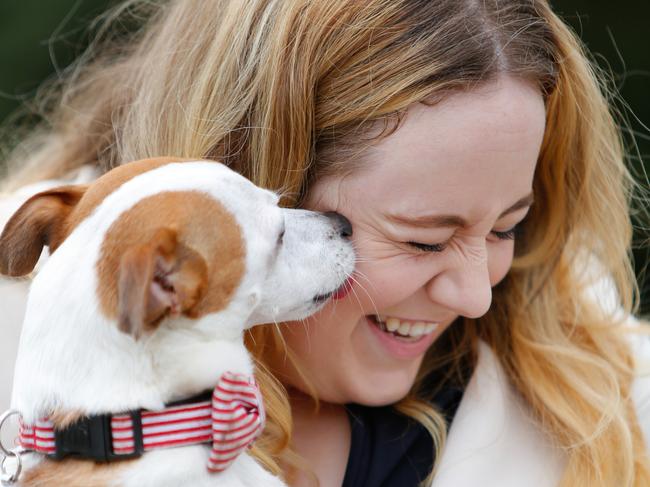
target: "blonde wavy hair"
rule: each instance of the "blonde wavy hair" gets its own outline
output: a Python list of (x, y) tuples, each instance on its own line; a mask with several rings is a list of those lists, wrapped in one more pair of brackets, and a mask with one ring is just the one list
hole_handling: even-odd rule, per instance
[[(370, 142), (368, 127), (384, 120), (383, 138), (397, 130), (406, 108), (415, 102), (433, 103), (451, 92), (469, 89), (505, 73), (535, 82), (546, 99), (547, 127), (534, 182), (535, 204), (516, 243), (516, 257), (510, 274), (496, 289), (489, 314), (454, 326), (446, 350), (428, 354), (412, 393), (394, 407), (425, 425), (434, 439), (436, 459), (444, 443), (446, 425), (443, 416), (426, 402), (420, 380), (436, 369), (455, 370), (475, 358), (478, 339), (484, 340), (495, 352), (512, 383), (557, 446), (566, 452), (568, 462), (562, 486), (650, 486), (650, 466), (630, 395), (634, 364), (620, 316), (591, 302), (586, 289), (604, 275), (614, 284), (624, 313), (633, 312), (634, 282), (628, 256), (631, 234), (629, 211), (631, 180), (625, 166), (622, 142), (601, 80), (576, 37), (543, 0), (247, 0), (181, 0), (159, 1), (131, 0), (110, 11), (98, 25), (97, 38), (88, 51), (62, 77), (48, 84), (35, 99), (44, 121), (13, 143), (5, 189), (39, 179), (56, 178), (89, 163), (106, 170), (127, 161), (162, 155), (220, 159), (261, 186), (282, 192), (284, 205), (300, 205), (316, 178), (354, 170), (356, 155)], [(279, 353), (291, 355), (282, 341), (281, 328), (257, 327), (247, 339), (256, 361), (268, 411), (268, 427), (254, 452), (271, 471), (281, 474), (300, 460), (290, 449), (291, 415), (286, 389), (273, 377), (269, 357)]]

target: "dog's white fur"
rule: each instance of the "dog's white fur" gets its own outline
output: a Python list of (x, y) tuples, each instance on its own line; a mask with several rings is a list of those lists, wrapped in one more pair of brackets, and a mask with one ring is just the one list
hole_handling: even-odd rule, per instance
[[(168, 164), (141, 174), (123, 184), (100, 204), (91, 215), (79, 224), (52, 255), (32, 283), (15, 371), (12, 407), (19, 410), (27, 424), (56, 410), (80, 411), (87, 415), (140, 409), (160, 410), (164, 404), (211, 388), (225, 370), (253, 374), (253, 366), (243, 343), (242, 332), (254, 324), (302, 318), (316, 311), (323, 304), (314, 302), (314, 297), (334, 291), (353, 270), (354, 258), (351, 244), (339, 235), (331, 221), (319, 213), (278, 208), (278, 196), (257, 186), (221, 164), (199, 161)], [(145, 197), (168, 191), (189, 191), (210, 195), (231, 213), (240, 227), (246, 247), (245, 271), (241, 282), (225, 309), (197, 319), (183, 317), (166, 319), (151, 336), (138, 340), (123, 332), (100, 312), (96, 266), (104, 236), (118, 217)], [(142, 458), (125, 469), (114, 485), (131, 486), (191, 485), (196, 486), (220, 485), (237, 486), (285, 485), (244, 454), (222, 474), (209, 474), (206, 468), (209, 446), (195, 446), (146, 453)], [(278, 235), (285, 225), (284, 244), (277, 250)]]

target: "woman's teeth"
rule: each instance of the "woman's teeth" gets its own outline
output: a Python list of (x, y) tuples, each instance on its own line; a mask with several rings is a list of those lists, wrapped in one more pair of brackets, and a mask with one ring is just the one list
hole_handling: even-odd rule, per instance
[(398, 336), (416, 338), (429, 334), (438, 328), (439, 324), (437, 323), (425, 322), (414, 322), (402, 321), (393, 317), (386, 317), (378, 315), (372, 315), (372, 319), (380, 329)]

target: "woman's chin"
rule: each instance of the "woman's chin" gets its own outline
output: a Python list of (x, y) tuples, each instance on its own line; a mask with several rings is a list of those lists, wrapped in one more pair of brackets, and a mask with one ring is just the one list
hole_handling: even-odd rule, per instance
[[(347, 380), (344, 384), (339, 383), (336, 387), (324, 387), (324, 384), (313, 384), (319, 401), (334, 404), (348, 404), (352, 403), (372, 407), (379, 407), (394, 404), (398, 402), (408, 395), (415, 380), (416, 372), (404, 371), (397, 372), (393, 371), (389, 374), (374, 372), (367, 372), (363, 374), (355, 374), (358, 380), (353, 381)], [(294, 385), (295, 391), (299, 394), (308, 396), (311, 392), (303, 385)]]
[(350, 401), (350, 402), (364, 406), (373, 407), (380, 407), (387, 406), (395, 404), (399, 402), (407, 396), (409, 391), (408, 390), (403, 393), (395, 394), (389, 394), (381, 396), (371, 398), (366, 396), (356, 401)]
[(394, 404), (400, 401), (408, 395), (414, 383), (417, 372), (417, 368), (414, 372), (408, 371), (394, 371), (390, 374), (384, 374), (376, 372), (367, 374), (362, 383), (356, 384), (353, 391), (349, 394), (350, 398), (344, 402), (376, 407)]

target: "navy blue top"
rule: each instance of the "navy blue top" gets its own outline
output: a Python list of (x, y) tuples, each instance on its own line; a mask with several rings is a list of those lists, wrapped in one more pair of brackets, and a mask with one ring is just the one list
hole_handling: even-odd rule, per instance
[[(434, 458), (434, 448), (432, 438), (425, 428), (415, 421), (398, 413), (391, 407), (369, 407), (351, 404), (346, 406), (351, 427), (351, 447), (342, 487), (415, 487), (428, 476), (432, 469)], [(444, 414), (449, 426), (462, 397), (464, 387), (459, 385), (447, 385), (433, 395), (431, 402)]]

